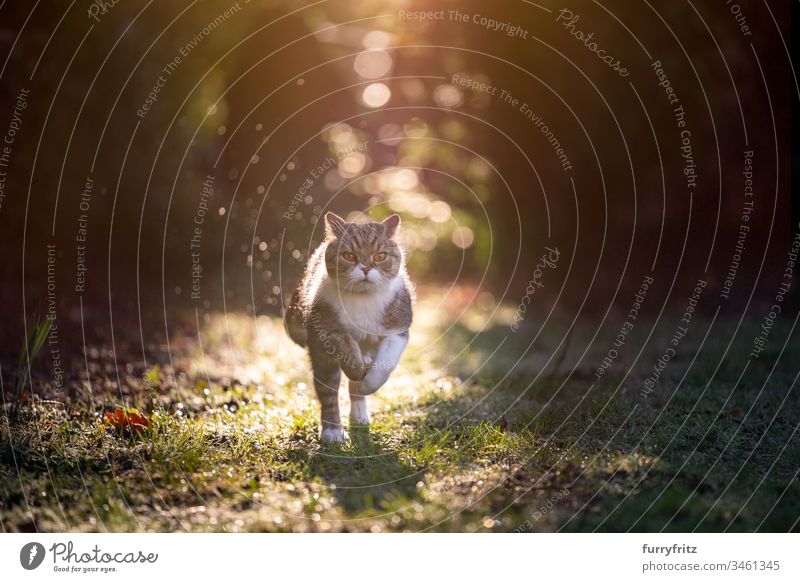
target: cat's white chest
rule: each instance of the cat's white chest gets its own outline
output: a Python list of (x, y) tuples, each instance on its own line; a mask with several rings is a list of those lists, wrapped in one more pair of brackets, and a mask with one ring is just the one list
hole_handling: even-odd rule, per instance
[(360, 340), (367, 336), (383, 334), (384, 328), (382, 323), (386, 303), (377, 298), (369, 296), (365, 297), (351, 296), (342, 299), (340, 306), (340, 317), (344, 325), (348, 327), (353, 337)]
[(397, 294), (401, 281), (397, 278), (379, 292), (364, 294), (342, 294), (328, 281), (323, 286), (322, 293), (327, 302), (337, 309), (341, 323), (346, 327), (349, 334), (358, 341), (367, 340), (372, 336), (384, 336), (387, 331), (383, 325), (385, 309)]

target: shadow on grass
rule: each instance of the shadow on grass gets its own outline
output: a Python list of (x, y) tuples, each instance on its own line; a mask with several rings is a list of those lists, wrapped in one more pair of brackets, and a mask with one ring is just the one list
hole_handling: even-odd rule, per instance
[(368, 427), (350, 428), (350, 442), (343, 445), (326, 445), (312, 454), (307, 467), (309, 477), (316, 477), (328, 485), (340, 505), (351, 518), (373, 517), (394, 511), (397, 507), (411, 503), (418, 497), (417, 484), (421, 478), (421, 471), (388, 447), (385, 438)]
[[(796, 530), (800, 491), (796, 473), (800, 460), (796, 439), (798, 401), (789, 394), (794, 381), (792, 369), (771, 373), (771, 364), (754, 363), (739, 383), (740, 367), (702, 365), (680, 380), (694, 354), (689, 350), (678, 355), (651, 398), (640, 397), (641, 376), (612, 371), (595, 384), (586, 365), (573, 370), (574, 349), (560, 367), (557, 347), (565, 334), (548, 335), (528, 350), (530, 338), (501, 326), (468, 327), (456, 322), (436, 343), (412, 342), (400, 370), (379, 397), (373, 428), (352, 428), (347, 444), (319, 447), (318, 408), (311, 394), (296, 388), (307, 381), (307, 372), (282, 351), (288, 342), (276, 321), (240, 325), (241, 361), (253, 363), (233, 368), (221, 339), (207, 341), (203, 367), (184, 366), (177, 387), (169, 388), (174, 371), (155, 366), (145, 377), (126, 376), (124, 397), (151, 417), (151, 428), (134, 438), (109, 429), (79, 402), (81, 385), (77, 384), (69, 407), (36, 396), (16, 423), (0, 424), (0, 514), (6, 531), (112, 530), (119, 531), (220, 530), (229, 525), (253, 531), (358, 531), (474, 531), (484, 528), (503, 531), (645, 531)], [(93, 381), (101, 411), (116, 410), (118, 392), (107, 377)], [(148, 393), (148, 383), (160, 387), (157, 403)], [(642, 360), (652, 364), (659, 346)]]

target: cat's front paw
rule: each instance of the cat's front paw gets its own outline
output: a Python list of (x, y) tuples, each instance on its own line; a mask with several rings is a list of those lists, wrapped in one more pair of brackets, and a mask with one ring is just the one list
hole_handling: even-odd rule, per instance
[(347, 437), (345, 431), (340, 427), (327, 427), (322, 429), (320, 437), (321, 442), (326, 444), (333, 443), (346, 443)]
[(350, 366), (342, 368), (349, 379), (355, 382), (359, 382), (366, 376), (370, 369), (372, 362), (371, 356), (363, 356)]
[(359, 398), (351, 397), (350, 424), (351, 427), (356, 426), (369, 426), (370, 422), (370, 417), (366, 400), (362, 397)]
[(390, 371), (385, 369), (383, 366), (378, 365), (371, 368), (359, 384), (359, 388), (358, 393), (366, 396), (374, 393), (388, 381)]

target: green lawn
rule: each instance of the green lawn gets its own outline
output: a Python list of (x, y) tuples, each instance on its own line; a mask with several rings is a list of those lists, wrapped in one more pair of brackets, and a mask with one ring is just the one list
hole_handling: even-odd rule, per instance
[[(490, 320), (491, 301), (480, 302), (455, 323), (437, 303), (442, 298), (433, 293), (418, 306), (412, 341), (400, 368), (372, 401), (374, 426), (352, 432), (345, 446), (320, 446), (317, 434), (317, 407), (304, 354), (286, 338), (279, 319), (213, 316), (202, 326), (202, 347), (195, 336), (173, 338), (172, 367), (120, 359), (120, 387), (107, 353), (90, 351), (92, 411), (85, 382), (75, 381), (56, 399), (42, 383), (13, 422), (0, 415), (0, 516), (4, 531), (557, 531), (693, 531), (797, 531), (800, 511), (799, 387), (789, 393), (798, 360), (798, 341), (791, 344), (766, 382), (790, 328), (785, 323), (774, 327), (768, 348), (742, 375), (758, 321), (745, 324), (717, 370), (737, 321), (718, 322), (693, 363), (709, 322), (697, 321), (651, 395), (641, 396), (641, 384), (674, 331), (673, 318), (660, 326), (629, 375), (624, 376), (651, 326), (640, 321), (615, 369), (596, 383), (593, 372), (616, 335), (615, 324), (595, 341), (581, 364), (572, 370), (598, 323), (586, 321), (574, 332), (566, 357), (549, 360), (567, 327), (551, 324), (527, 351), (537, 327), (508, 331), (514, 308), (505, 306)], [(106, 413), (122, 406), (136, 407), (150, 424), (143, 430), (116, 429), (103, 423)]]

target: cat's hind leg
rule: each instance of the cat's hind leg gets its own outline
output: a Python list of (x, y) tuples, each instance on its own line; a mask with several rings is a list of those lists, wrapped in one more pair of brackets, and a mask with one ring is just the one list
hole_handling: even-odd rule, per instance
[(401, 356), (408, 342), (408, 330), (400, 333), (388, 336), (382, 339), (377, 349), (369, 370), (362, 381), (359, 383), (358, 390), (359, 394), (365, 396), (376, 392), (380, 387), (384, 385), (388, 378), (399, 362)]

